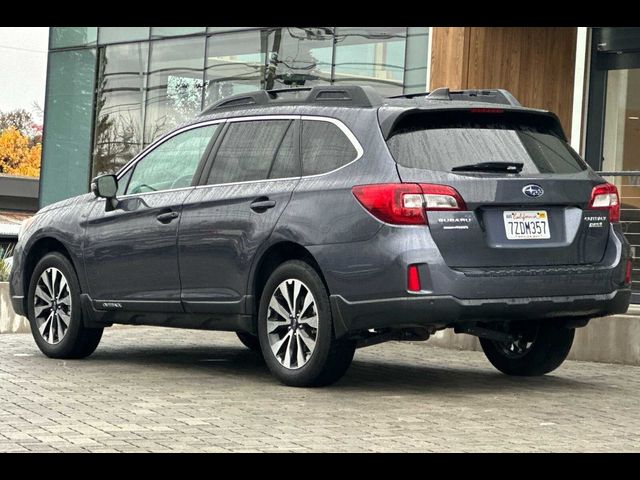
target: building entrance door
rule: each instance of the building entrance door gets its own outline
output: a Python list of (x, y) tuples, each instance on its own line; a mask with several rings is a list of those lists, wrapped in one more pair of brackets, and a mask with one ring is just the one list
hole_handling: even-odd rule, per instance
[(606, 179), (617, 186), (621, 197), (621, 224), (626, 237), (632, 246), (633, 264), (632, 279), (633, 303), (640, 303), (640, 28), (593, 28), (592, 57), (587, 133), (586, 158), (593, 168), (601, 171)]

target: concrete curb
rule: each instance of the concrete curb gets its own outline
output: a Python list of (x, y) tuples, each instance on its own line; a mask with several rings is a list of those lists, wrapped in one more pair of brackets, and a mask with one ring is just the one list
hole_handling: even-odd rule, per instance
[(9, 291), (9, 284), (6, 282), (0, 282), (0, 333), (25, 333), (30, 332), (30, 328), (26, 318), (15, 314), (11, 305)]

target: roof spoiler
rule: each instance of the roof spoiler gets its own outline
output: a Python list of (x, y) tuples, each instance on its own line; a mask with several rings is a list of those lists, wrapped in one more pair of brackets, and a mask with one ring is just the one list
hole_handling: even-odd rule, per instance
[(508, 91), (504, 89), (479, 89), (453, 90), (446, 87), (436, 89), (431, 92), (417, 93), (393, 96), (388, 98), (403, 98), (412, 99), (418, 97), (424, 97), (428, 100), (457, 101), (463, 101), (482, 102), (515, 106), (521, 106), (518, 100)]

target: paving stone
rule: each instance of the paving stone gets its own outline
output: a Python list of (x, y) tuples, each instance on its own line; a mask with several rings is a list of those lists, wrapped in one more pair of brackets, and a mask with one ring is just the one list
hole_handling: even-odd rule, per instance
[(98, 350), (89, 359), (69, 361), (51, 360), (40, 354), (29, 334), (0, 335), (0, 452), (300, 452), (313, 451), (344, 452), (463, 451), (476, 452), (613, 451), (640, 452), (640, 406), (637, 395), (640, 390), (640, 367), (569, 361), (549, 376), (534, 378), (507, 377), (494, 370), (481, 353), (444, 350), (425, 343), (389, 343), (358, 350), (348, 374), (334, 386), (321, 389), (286, 388), (272, 378), (260, 357), (242, 346), (234, 334), (142, 327), (107, 329)]

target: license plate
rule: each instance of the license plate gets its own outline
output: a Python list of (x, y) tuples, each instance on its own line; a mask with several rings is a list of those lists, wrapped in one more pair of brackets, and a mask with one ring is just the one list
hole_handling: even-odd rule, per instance
[(546, 211), (505, 211), (503, 214), (505, 230), (507, 239), (512, 240), (549, 239), (550, 239), (550, 234), (548, 220), (548, 216)]

